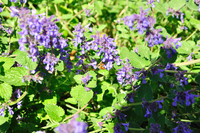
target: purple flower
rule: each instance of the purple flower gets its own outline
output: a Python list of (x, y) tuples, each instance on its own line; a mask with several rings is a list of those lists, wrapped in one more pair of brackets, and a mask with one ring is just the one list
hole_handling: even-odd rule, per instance
[(192, 59), (192, 54), (195, 54), (193, 52), (192, 53), (191, 52), (187, 58), (190, 62)]
[(52, 73), (54, 70), (55, 63), (56, 65), (59, 60), (60, 59), (56, 58), (54, 54), (52, 55), (49, 53), (47, 53), (44, 60), (43, 59), (43, 64), (46, 64), (45, 68), (46, 70), (50, 70)]
[(119, 69), (117, 73), (116, 72), (118, 82), (123, 86), (130, 84), (135, 80), (135, 78), (132, 71), (133, 68), (131, 64), (130, 64), (128, 59), (126, 59), (126, 63), (123, 63), (123, 67), (120, 69)]
[(11, 11), (11, 14), (10, 12), (11, 17), (15, 17), (19, 16), (19, 11), (16, 7), (12, 6), (10, 7)]
[[(21, 94), (21, 90), (19, 89), (16, 90), (17, 96), (17, 98), (20, 98)], [(22, 105), (22, 101), (19, 101), (17, 104), (17, 108), (20, 109)]]
[(163, 98), (162, 100), (151, 103), (147, 102), (144, 98), (143, 100), (143, 103), (142, 104), (143, 108), (147, 109), (146, 110), (146, 114), (143, 116), (147, 117), (151, 117), (152, 116), (152, 112), (156, 112), (157, 110), (157, 106), (158, 104), (160, 110), (162, 108), (162, 104), (160, 103), (163, 103)]
[(18, 1), (16, 0), (10, 0), (10, 2), (12, 2), (16, 3)]
[(188, 78), (184, 77), (184, 73), (188, 71), (186, 70), (184, 71), (177, 71), (179, 72), (175, 74), (176, 80), (179, 81), (180, 81), (180, 85), (183, 86), (188, 84)]
[(182, 42), (181, 44), (180, 40), (181, 42), (181, 38), (173, 39), (172, 37), (170, 38), (169, 39), (167, 35), (167, 38), (165, 42), (163, 44), (165, 45), (161, 48), (164, 48), (166, 52), (168, 58), (171, 58), (173, 54), (177, 53), (178, 52), (174, 49), (173, 44), (177, 50), (180, 46), (181, 47)]
[(161, 73), (165, 71), (162, 69), (157, 68), (159, 67), (153, 67), (151, 70), (152, 74), (154, 75), (159, 74), (160, 76), (161, 79), (164, 75), (165, 74)]
[(91, 78), (90, 74), (88, 72), (87, 74), (84, 78), (83, 75), (81, 79), (84, 84), (87, 85), (87, 83)]
[(161, 131), (160, 127), (161, 129), (161, 126), (159, 124), (155, 123), (156, 124), (152, 123), (150, 125), (150, 130), (149, 128), (150, 132), (151, 133), (163, 133), (165, 132)]
[(192, 133), (192, 130), (190, 129), (189, 128), (190, 123), (180, 122), (179, 121), (179, 125), (173, 129), (173, 133)]
[(135, 100), (134, 99), (135, 94), (133, 92), (128, 94), (127, 94), (125, 98), (125, 99), (131, 103)]
[(91, 14), (91, 9), (87, 10), (86, 8), (85, 11), (86, 16), (88, 16), (88, 18)]
[[(146, 4), (151, 4), (152, 7), (155, 8), (154, 1), (155, 3), (155, 0), (148, 0), (148, 3)], [(159, 0), (157, 0), (158, 4), (159, 2)]]
[(57, 127), (54, 129), (60, 133), (87, 133), (87, 127), (88, 127), (87, 123), (78, 121), (76, 121), (77, 116), (78, 117), (77, 115), (73, 117), (72, 120), (71, 120), (66, 124), (61, 124)]
[(120, 121), (125, 120), (127, 116), (128, 115), (123, 114), (120, 110), (116, 110), (115, 112), (115, 116), (118, 116)]
[[(128, 26), (131, 30), (137, 29), (139, 34), (143, 34), (143, 32), (144, 32), (152, 28), (153, 28), (153, 26), (155, 23), (155, 19), (153, 17), (147, 16), (148, 12), (144, 11), (141, 7), (140, 12), (140, 14), (134, 14), (130, 16), (125, 16), (127, 17), (123, 18), (124, 22), (124, 24)], [(134, 27), (135, 23), (136, 25), (134, 29)]]
[(116, 123), (116, 125), (114, 127), (114, 133), (125, 133), (122, 129), (121, 125), (122, 126), (123, 126), (126, 132), (128, 131), (129, 123)]
[(158, 45), (163, 43), (164, 42), (162, 38), (162, 36), (159, 32), (163, 30), (161, 29), (153, 29), (151, 30), (146, 32), (146, 36), (148, 37), (144, 38), (146, 39), (144, 40), (148, 42), (148, 46), (151, 47), (153, 47), (153, 45)]
[(13, 110), (13, 107), (8, 106), (8, 110), (10, 115), (13, 115), (14, 114)]
[(184, 17), (183, 19), (184, 13), (182, 13), (179, 11), (175, 11), (174, 9), (170, 8), (169, 8), (166, 14), (169, 15), (169, 13), (171, 13), (173, 18), (175, 15), (177, 19), (180, 17), (181, 22), (184, 23)]
[(4, 9), (0, 7), (0, 14), (3, 10)]
[(0, 116), (4, 116), (6, 114), (4, 113), (5, 111), (4, 107), (1, 107), (0, 112)]
[(195, 103), (195, 97), (199, 97), (199, 95), (190, 94), (190, 90), (188, 91), (184, 91), (186, 92), (181, 91), (179, 92), (175, 91), (176, 95), (176, 97), (172, 100), (175, 101), (171, 104), (174, 106), (177, 106), (177, 102), (180, 102), (182, 106), (183, 105), (186, 104), (186, 106), (190, 106), (191, 104)]
[(142, 84), (146, 84), (147, 83), (145, 79), (146, 79), (147, 71), (143, 69), (144, 70), (138, 71), (136, 71), (135, 74), (135, 78), (138, 79), (139, 79), (140, 74), (142, 74)]

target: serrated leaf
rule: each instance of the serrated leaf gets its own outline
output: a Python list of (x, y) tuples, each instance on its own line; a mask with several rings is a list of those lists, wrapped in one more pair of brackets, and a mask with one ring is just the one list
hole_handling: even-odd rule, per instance
[(113, 111), (113, 107), (105, 107), (107, 108), (103, 108), (99, 113), (99, 115), (103, 117), (104, 116), (108, 113), (111, 113)]
[(138, 53), (142, 56), (140, 57), (144, 57), (148, 59), (150, 58), (150, 49), (146, 46), (138, 45), (137, 47), (138, 49)]
[(175, 10), (176, 11), (180, 10), (186, 3), (186, 0), (172, 0), (169, 2), (169, 6)]
[(193, 42), (189, 41), (191, 42), (187, 42), (183, 41), (182, 44), (182, 46), (176, 50), (178, 51), (176, 52), (183, 54), (188, 54), (189, 55), (192, 51), (192, 44), (191, 43)]
[(15, 59), (15, 61), (22, 65), (23, 66), (29, 67), (27, 68), (30, 70), (35, 70), (37, 66), (37, 63), (32, 61), (32, 59), (28, 57), (28, 53), (27, 53), (23, 51), (16, 50), (13, 54), (17, 55)]
[(77, 104), (77, 102), (75, 98), (68, 98), (64, 101), (71, 104)]
[(144, 68), (146, 66), (150, 65), (151, 63), (150, 61), (145, 59), (145, 58), (139, 56), (134, 52), (129, 51), (128, 48), (124, 47), (120, 49), (120, 57), (121, 59), (125, 59), (128, 58), (129, 60), (129, 61), (133, 67), (140, 68)]
[(63, 71), (64, 69), (64, 65), (63, 61), (59, 61), (57, 65), (56, 64), (55, 69), (59, 71)]
[(6, 71), (4, 76), (0, 75), (0, 80), (5, 82), (11, 85), (18, 86), (22, 86), (27, 84), (21, 80), (24, 78), (22, 77), (28, 74), (28, 71), (23, 67), (14, 67), (10, 69), (7, 71)]
[(7, 133), (7, 131), (10, 125), (8, 120), (10, 119), (7, 117), (0, 116), (0, 133)]
[(81, 107), (82, 107), (90, 101), (93, 96), (93, 91), (92, 90), (88, 91), (86, 91), (84, 87), (82, 85), (78, 85), (78, 86), (73, 87), (70, 93), (73, 98), (75, 98), (80, 106)]
[(45, 99), (42, 103), (43, 105), (50, 104), (57, 104), (57, 98), (58, 97), (54, 96), (51, 98)]
[(0, 84), (0, 97), (3, 98), (6, 103), (11, 97), (12, 95), (12, 86), (6, 83), (2, 83), (4, 84)]
[(4, 71), (8, 70), (9, 69), (13, 66), (15, 62), (13, 58), (5, 57), (0, 57), (0, 62), (4, 61), (2, 62), (4, 62), (3, 67), (4, 67)]
[(200, 21), (196, 19), (192, 18), (190, 18), (190, 22), (193, 26), (199, 30), (200, 30)]
[(101, 1), (97, 1), (97, 0), (94, 2), (94, 6), (98, 14), (98, 15), (102, 15), (102, 11), (103, 5), (104, 3)]
[(193, 10), (198, 11), (199, 9), (198, 5), (195, 4), (194, 0), (188, 0), (190, 1), (186, 2), (187, 7)]
[(81, 84), (82, 82), (81, 78), (82, 80), (82, 75), (76, 75), (75, 74), (74, 79), (76, 82), (76, 83)]
[(65, 113), (65, 111), (63, 110), (64, 109), (56, 105), (52, 104), (46, 104), (44, 108), (44, 109), (49, 117), (51, 118), (49, 119), (55, 120), (53, 121), (60, 122), (62, 119), (62, 117)]

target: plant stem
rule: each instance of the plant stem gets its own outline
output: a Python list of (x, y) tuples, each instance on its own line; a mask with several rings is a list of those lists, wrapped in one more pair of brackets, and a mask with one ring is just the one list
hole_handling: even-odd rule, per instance
[(198, 60), (194, 60), (185, 62), (178, 63), (174, 63), (175, 66), (183, 66), (190, 65), (198, 63), (200, 63), (200, 59), (196, 59)]
[(193, 33), (184, 40), (185, 41), (189, 40), (198, 30), (197, 28)]
[(73, 117), (79, 113), (89, 105), (89, 103), (88, 103), (85, 105), (78, 111), (72, 115), (64, 119), (63, 122), (67, 120), (68, 119), (72, 118)]
[(137, 131), (144, 131), (146, 129), (140, 128), (128, 128), (128, 130)]
[[(74, 110), (78, 111), (78, 109), (68, 104), (66, 104), (66, 107), (68, 107)], [(87, 115), (90, 114), (84, 111), (81, 111), (85, 114)]]
[(24, 94), (20, 96), (22, 97), (19, 97), (16, 101), (9, 103), (9, 106), (11, 106), (18, 103), (20, 101), (29, 93), (26, 91), (23, 93)]
[[(178, 71), (172, 70), (164, 70), (165, 72), (170, 73), (180, 73)], [(198, 74), (200, 73), (190, 72), (186, 72), (183, 74)]]
[(200, 122), (200, 120), (190, 120), (182, 119), (179, 121), (188, 122)]
[(86, 6), (87, 7), (83, 9), (74, 15), (67, 23), (68, 24), (77, 16), (83, 12), (88, 6), (92, 4), (95, 0), (93, 0)]

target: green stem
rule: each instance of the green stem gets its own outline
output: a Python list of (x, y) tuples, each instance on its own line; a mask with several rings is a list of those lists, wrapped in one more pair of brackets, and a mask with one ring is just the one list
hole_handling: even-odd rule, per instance
[[(66, 106), (74, 110), (78, 111), (78, 109), (68, 104), (66, 104)], [(84, 111), (81, 112), (87, 115), (90, 114)]]
[[(170, 73), (178, 73), (178, 71), (172, 70), (164, 70), (165, 72)], [(198, 74), (200, 73), (190, 72), (186, 72), (183, 74)]]
[(107, 128), (102, 128), (104, 129), (100, 129), (93, 131), (87, 133), (99, 133), (101, 131), (107, 130)]
[(200, 120), (190, 120), (182, 119), (179, 121), (188, 122), (200, 122)]
[(23, 94), (22, 96), (21, 94), (21, 98), (20, 96), (16, 101), (9, 103), (9, 106), (11, 106), (17, 103), (23, 99), (28, 93), (26, 90)]
[(128, 128), (128, 130), (137, 131), (144, 131), (146, 129), (140, 128)]
[[(142, 105), (143, 102), (139, 102), (137, 103), (133, 103), (126, 105), (126, 107), (133, 106)], [(163, 99), (167, 98), (167, 96), (165, 96), (151, 101), (148, 101), (148, 103), (151, 103), (162, 100)]]
[(196, 59), (198, 60), (187, 61), (187, 62), (176, 63), (173, 65), (178, 66), (183, 66), (190, 65), (198, 63), (200, 63), (200, 59)]
[(191, 35), (184, 40), (185, 41), (189, 40), (198, 30), (197, 28)]

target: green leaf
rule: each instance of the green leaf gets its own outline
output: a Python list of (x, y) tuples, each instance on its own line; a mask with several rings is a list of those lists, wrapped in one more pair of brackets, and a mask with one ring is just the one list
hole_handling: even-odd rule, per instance
[(64, 101), (71, 104), (77, 104), (77, 102), (75, 98), (68, 98)]
[(169, 6), (175, 10), (176, 11), (180, 10), (186, 3), (186, 0), (172, 0), (169, 2)]
[(188, 8), (192, 9), (193, 10), (198, 11), (199, 9), (199, 7), (195, 4), (194, 0), (189, 0), (186, 4)]
[(7, 133), (7, 131), (10, 126), (9, 121), (8, 122), (9, 118), (7, 117), (0, 116), (0, 133)]
[(93, 96), (93, 91), (92, 90), (88, 91), (86, 91), (84, 87), (82, 85), (78, 85), (78, 86), (73, 87), (70, 93), (73, 98), (75, 98), (78, 103), (80, 107), (82, 107), (90, 101)]
[(145, 59), (146, 58), (141, 57), (134, 52), (131, 52), (127, 49), (129, 48), (123, 47), (120, 49), (120, 57), (121, 59), (125, 59), (128, 58), (130, 63), (132, 63), (130, 64), (134, 66), (132, 67), (140, 68), (144, 68), (146, 66), (150, 65), (151, 63), (150, 61)]
[(0, 62), (3, 62), (1, 61), (5, 62), (3, 65), (4, 71), (8, 70), (9, 69), (13, 66), (15, 62), (13, 58), (5, 57), (0, 57)]
[(24, 76), (28, 74), (28, 71), (23, 67), (14, 67), (12, 68), (7, 71), (6, 71), (4, 76), (0, 75), (0, 80), (6, 82), (11, 85), (18, 86), (26, 85), (26, 83), (22, 81), (23, 77)]
[(183, 41), (182, 44), (182, 46), (181, 47), (177, 49), (177, 52), (181, 54), (188, 54), (189, 55), (192, 51), (192, 43), (195, 43), (192, 41), (186, 41), (188, 42)]
[(53, 121), (60, 122), (62, 119), (62, 117), (65, 113), (65, 111), (63, 110), (64, 109), (56, 105), (52, 104), (46, 104), (44, 108), (44, 109), (49, 117), (51, 118), (49, 119), (55, 120)]
[(54, 0), (53, 3), (58, 4), (66, 1), (62, 0)]
[(64, 65), (63, 61), (59, 61), (57, 65), (56, 64), (55, 69), (59, 71), (63, 71), (64, 69)]
[(28, 57), (28, 53), (27, 53), (23, 51), (16, 50), (13, 54), (17, 55), (15, 59), (15, 61), (19, 63), (20, 64), (25, 67), (25, 66), (28, 67), (29, 70), (35, 70), (37, 66), (37, 63), (32, 61), (32, 59)]
[(43, 105), (50, 104), (57, 104), (57, 98), (58, 97), (54, 96), (51, 98), (45, 99), (42, 103)]
[(138, 94), (141, 101), (143, 97), (144, 98), (145, 98), (146, 101), (149, 101), (153, 99), (153, 95), (151, 86), (148, 84), (144, 84), (142, 85), (141, 86), (139, 90), (138, 88)]
[(104, 116), (108, 113), (112, 113), (113, 109), (113, 107), (105, 107), (107, 108), (103, 108), (99, 113), (100, 116)]
[(138, 52), (141, 56), (142, 57), (146, 57), (144, 58), (150, 59), (150, 49), (146, 46), (138, 45), (137, 48), (138, 48)]
[(104, 3), (101, 1), (97, 1), (97, 0), (94, 2), (94, 6), (98, 14), (98, 15), (102, 15), (102, 11), (103, 5)]
[(190, 22), (193, 26), (199, 30), (200, 30), (200, 21), (196, 19), (192, 18), (190, 18)]
[(76, 83), (81, 84), (82, 83), (82, 79), (81, 81), (83, 75), (76, 75), (75, 74), (74, 79), (76, 82)]
[(166, 3), (164, 3), (158, 2), (160, 3), (155, 2), (155, 8), (156, 6), (155, 10), (158, 12), (160, 12), (164, 15), (162, 16), (166, 16), (166, 13), (169, 7), (170, 6)]
[(2, 83), (4, 84), (0, 84), (0, 97), (4, 99), (6, 103), (11, 97), (12, 95), (12, 86), (6, 83)]

